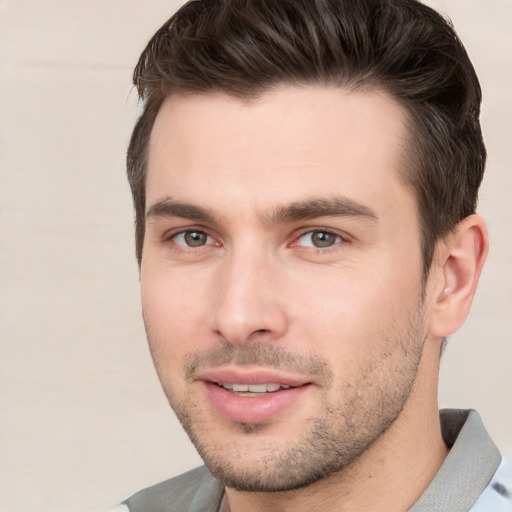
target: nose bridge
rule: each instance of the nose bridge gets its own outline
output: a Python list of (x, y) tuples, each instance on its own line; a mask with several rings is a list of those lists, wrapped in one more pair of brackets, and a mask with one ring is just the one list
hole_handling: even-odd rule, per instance
[(266, 252), (263, 247), (259, 247), (254, 243), (241, 244), (229, 252), (224, 261), (216, 283), (217, 287), (215, 291), (216, 299), (212, 316), (212, 327), (222, 338), (231, 343), (236, 344), (244, 343), (265, 333), (267, 337), (280, 337), (286, 330), (286, 316), (280, 300), (280, 296), (278, 288), (279, 276), (278, 262)]

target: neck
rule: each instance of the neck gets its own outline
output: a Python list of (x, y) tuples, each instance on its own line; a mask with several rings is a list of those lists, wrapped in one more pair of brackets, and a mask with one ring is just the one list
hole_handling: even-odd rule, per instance
[(441, 434), (437, 400), (437, 372), (432, 372), (432, 362), (438, 367), (439, 352), (434, 348), (426, 347), (420, 370), (408, 402), (395, 422), (371, 447), (349, 466), (325, 479), (298, 490), (272, 493), (255, 493), (241, 492), (227, 488), (226, 493), (230, 512), (258, 512), (272, 510), (278, 512), (328, 511), (345, 512), (396, 512), (409, 510), (428, 486), (442, 464), (448, 453)]

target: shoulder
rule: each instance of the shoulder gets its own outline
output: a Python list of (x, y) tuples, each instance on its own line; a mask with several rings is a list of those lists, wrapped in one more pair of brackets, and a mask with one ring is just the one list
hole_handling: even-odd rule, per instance
[(204, 465), (193, 470), (140, 491), (122, 503), (126, 508), (115, 509), (111, 512), (150, 512), (217, 512), (224, 492), (223, 486), (209, 472)]

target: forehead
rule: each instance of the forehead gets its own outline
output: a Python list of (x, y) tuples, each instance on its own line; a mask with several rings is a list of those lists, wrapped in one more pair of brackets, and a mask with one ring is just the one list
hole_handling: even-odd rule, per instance
[(400, 169), (406, 132), (406, 116), (401, 106), (385, 93), (378, 91), (354, 91), (316, 86), (291, 87), (287, 86), (269, 92), (254, 100), (248, 101), (221, 94), (173, 95), (165, 100), (156, 119), (150, 142), (147, 183), (147, 205), (167, 195), (183, 200), (206, 203), (219, 200), (219, 193), (246, 207), (250, 204), (262, 209), (283, 202), (295, 201), (305, 195), (322, 196), (337, 193), (361, 201), (371, 201), (390, 193), (392, 189), (409, 194), (400, 178)]

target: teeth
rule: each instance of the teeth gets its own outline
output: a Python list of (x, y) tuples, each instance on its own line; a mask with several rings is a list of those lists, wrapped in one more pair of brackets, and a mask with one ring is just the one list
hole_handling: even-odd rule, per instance
[(261, 393), (274, 392), (280, 389), (288, 389), (291, 387), (288, 385), (282, 385), (274, 383), (264, 384), (248, 384), (226, 383), (218, 382), (217, 384), (222, 387), (228, 390), (231, 390), (235, 392), (242, 392)]
[(256, 393), (263, 393), (267, 392), (267, 385), (265, 384), (261, 384), (259, 385), (249, 385), (248, 387), (248, 391)]

